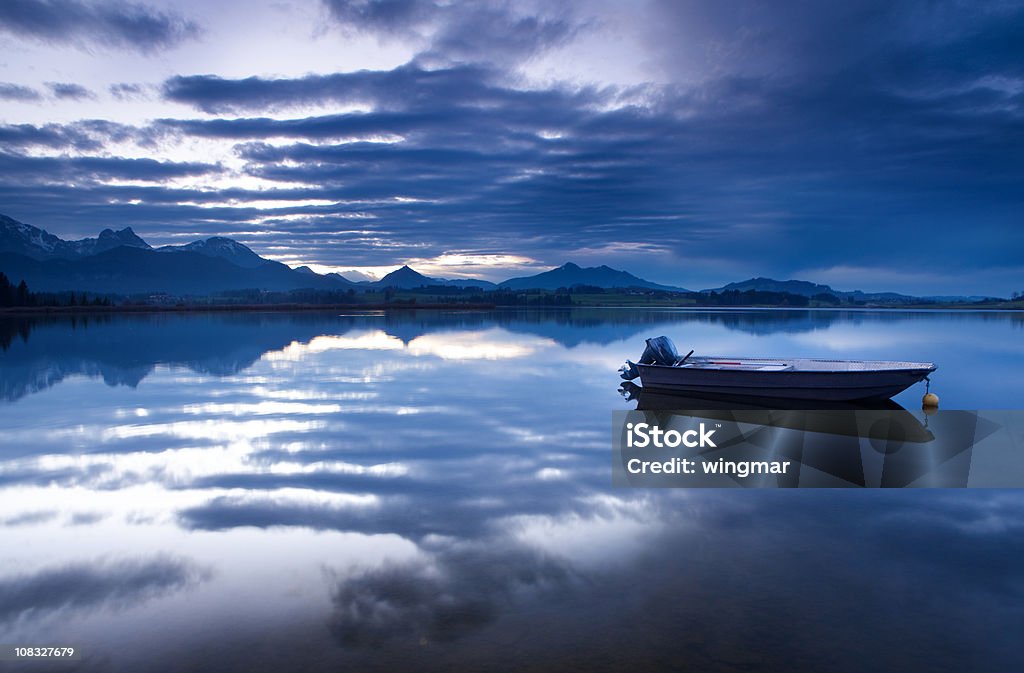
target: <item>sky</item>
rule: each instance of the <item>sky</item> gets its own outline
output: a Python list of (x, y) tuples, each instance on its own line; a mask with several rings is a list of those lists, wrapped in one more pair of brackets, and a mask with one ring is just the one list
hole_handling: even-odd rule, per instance
[(807, 279), (845, 290), (1010, 295), (1024, 284), (1024, 2), (853, 1), (844, 3), (662, 0), (540, 2), (412, 0), (97, 2), (82, 0), (4, 0), (0, 5), (0, 212), (71, 240), (129, 226), (154, 246), (218, 235), (233, 237), (265, 257), (326, 272), (353, 270), (378, 276), (406, 263), (431, 276), (500, 279), (538, 272), (571, 261), (586, 266), (606, 264), (655, 281), (699, 290), (756, 276)]

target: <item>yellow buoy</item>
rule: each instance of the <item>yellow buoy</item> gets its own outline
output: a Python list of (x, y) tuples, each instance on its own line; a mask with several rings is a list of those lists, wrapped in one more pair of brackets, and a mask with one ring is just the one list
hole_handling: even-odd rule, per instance
[(926, 408), (937, 408), (939, 404), (939, 398), (936, 394), (928, 392), (924, 395), (922, 401), (922, 406)]

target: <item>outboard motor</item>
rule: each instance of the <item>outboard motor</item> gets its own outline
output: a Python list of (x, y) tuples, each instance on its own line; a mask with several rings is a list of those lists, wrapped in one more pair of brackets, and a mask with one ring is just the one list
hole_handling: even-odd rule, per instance
[(671, 339), (666, 336), (660, 336), (646, 340), (646, 347), (639, 362), (643, 364), (674, 365), (679, 359), (679, 355)]
[[(681, 359), (672, 341), (666, 336), (660, 336), (646, 340), (646, 346), (639, 360), (640, 364), (674, 365)], [(628, 361), (619, 369), (620, 375), (624, 380), (631, 381), (639, 376), (639, 371), (634, 362)]]

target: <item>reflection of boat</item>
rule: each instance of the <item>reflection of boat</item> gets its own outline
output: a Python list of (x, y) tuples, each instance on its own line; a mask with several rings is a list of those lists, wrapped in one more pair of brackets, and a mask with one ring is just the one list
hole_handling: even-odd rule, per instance
[[(683, 395), (648, 389), (626, 382), (620, 390), (627, 400), (637, 401), (636, 410), (625, 413), (621, 423), (643, 423), (663, 429), (683, 432), (702, 424), (715, 428), (715, 447), (698, 447), (685, 456), (700, 462), (733, 461), (791, 461), (793, 468), (783, 475), (763, 475), (761, 480), (703, 473), (684, 482), (689, 487), (754, 486), (767, 487), (967, 487), (971, 474), (971, 450), (975, 443), (993, 432), (993, 425), (966, 411), (942, 411), (923, 419), (888, 399), (869, 403), (817, 402), (772, 398)], [(620, 438), (618, 446), (620, 485), (643, 486), (678, 486), (675, 475), (629, 475), (626, 468), (629, 459), (668, 460), (681, 456), (678, 449), (628, 449)]]
[(898, 437), (900, 441), (917, 443), (928, 442), (934, 439), (932, 432), (913, 414), (897, 403), (887, 399), (862, 402), (811, 401), (802, 399), (768, 398), (749, 396), (737, 398), (724, 395), (696, 396), (643, 388), (626, 381), (620, 388), (620, 393), (628, 400), (637, 402), (636, 410), (650, 412), (685, 410), (706, 419), (740, 422), (836, 435), (855, 436), (887, 441)]
[(844, 401), (888, 399), (925, 378), (937, 368), (934, 364), (925, 362), (728, 357), (687, 355), (680, 357), (667, 336), (647, 340), (647, 347), (638, 363), (627, 362), (622, 369), (622, 377), (629, 380), (639, 376), (645, 388), (708, 394), (813, 400)]
[(619, 388), (620, 394), (628, 401), (638, 401), (638, 410), (664, 410), (687, 409), (718, 410), (765, 409), (782, 410), (906, 410), (903, 406), (890, 399), (880, 399), (841, 401), (815, 400), (779, 397), (764, 397), (753, 395), (738, 396), (734, 395), (709, 393), (694, 393), (642, 387), (630, 381), (623, 381)]

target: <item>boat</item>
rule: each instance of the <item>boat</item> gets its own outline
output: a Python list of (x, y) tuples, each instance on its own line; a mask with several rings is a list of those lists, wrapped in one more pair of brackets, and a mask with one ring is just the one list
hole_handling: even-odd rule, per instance
[(886, 400), (927, 378), (936, 370), (936, 364), (929, 362), (815, 359), (811, 358), (773, 358), (714, 356), (694, 356), (692, 351), (681, 358), (669, 337), (662, 336), (646, 340), (646, 349), (637, 364), (628, 360), (620, 370), (623, 379), (632, 380), (639, 377), (645, 389), (703, 394), (798, 400), (844, 401)]

